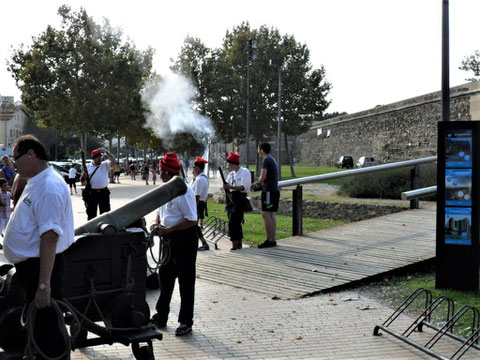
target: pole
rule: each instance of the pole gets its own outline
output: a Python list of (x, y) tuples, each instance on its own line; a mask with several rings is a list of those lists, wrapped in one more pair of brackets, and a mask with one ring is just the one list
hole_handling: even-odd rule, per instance
[(442, 116), (441, 121), (450, 121), (450, 97), (449, 74), (449, 0), (443, 0), (442, 15), (442, 92)]
[(234, 128), (235, 123), (234, 121), (234, 117), (232, 114), (231, 118), (232, 124), (232, 152), (235, 152), (234, 146), (234, 142), (235, 126)]
[(247, 91), (246, 98), (247, 96), (246, 103), (246, 167), (248, 170), (249, 166), (249, 145), (250, 139), (249, 132), (250, 110), (250, 105), (249, 101), (250, 97), (250, 61), (249, 56), (248, 54), (247, 61)]
[(281, 74), (281, 62), (278, 66), (278, 133), (277, 138), (278, 144), (277, 149), (278, 147), (278, 179), (281, 180), (281, 133), (282, 129), (281, 118), (281, 102), (282, 100), (281, 95), (282, 91)]

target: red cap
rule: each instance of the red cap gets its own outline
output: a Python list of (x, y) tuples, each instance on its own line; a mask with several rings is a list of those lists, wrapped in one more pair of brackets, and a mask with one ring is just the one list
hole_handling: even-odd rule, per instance
[(195, 160), (195, 162), (207, 164), (205, 163), (208, 163), (208, 161), (198, 156), (197, 156)]
[(238, 165), (240, 164), (240, 155), (236, 153), (231, 152), (228, 156), (227, 158), (227, 162)]
[(175, 174), (179, 174), (180, 172), (180, 163), (176, 154), (172, 152), (173, 153), (169, 153), (165, 154), (161, 161), (159, 162), (159, 166), (163, 169), (171, 173)]
[(98, 149), (94, 150), (93, 150), (91, 154), (92, 159), (93, 158), (97, 156), (100, 156), (102, 154), (100, 150)]

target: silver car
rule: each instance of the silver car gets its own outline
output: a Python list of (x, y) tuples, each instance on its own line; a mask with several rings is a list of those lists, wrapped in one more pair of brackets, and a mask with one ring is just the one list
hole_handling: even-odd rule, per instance
[(356, 167), (359, 168), (365, 167), (372, 166), (376, 165), (376, 162), (374, 158), (375, 157), (363, 156), (362, 157), (361, 156), (356, 164)]

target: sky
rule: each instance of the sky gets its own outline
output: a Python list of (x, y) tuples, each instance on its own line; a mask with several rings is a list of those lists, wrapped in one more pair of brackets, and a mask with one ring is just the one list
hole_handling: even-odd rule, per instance
[[(312, 68), (325, 67), (327, 80), (333, 85), (328, 98), (332, 102), (326, 112), (344, 112), (351, 113), (441, 90), (441, 44), (442, 0), (244, 0), (235, 2), (226, 0), (179, 0), (167, 2), (160, 0), (113, 0), (19, 0), (2, 2), (2, 17), (0, 24), (0, 96), (15, 96), (15, 100), (20, 100), (20, 92), (7, 69), (6, 60), (11, 57), (12, 47), (18, 49), (22, 43), (28, 47), (32, 42), (32, 37), (41, 34), (49, 24), (59, 28), (60, 20), (56, 10), (64, 3), (77, 12), (82, 6), (98, 24), (108, 17), (112, 27), (122, 28), (125, 38), (129, 38), (142, 50), (150, 46), (155, 49), (154, 70), (161, 74), (167, 74), (171, 58), (176, 58), (187, 35), (199, 38), (210, 48), (220, 48), (226, 32), (246, 20), (253, 29), (264, 25), (277, 28), (281, 34), (293, 35), (298, 42), (305, 43), (310, 50)], [(450, 86), (462, 85), (471, 74), (458, 69), (462, 59), (480, 49), (478, 25), (480, 0), (450, 0)]]

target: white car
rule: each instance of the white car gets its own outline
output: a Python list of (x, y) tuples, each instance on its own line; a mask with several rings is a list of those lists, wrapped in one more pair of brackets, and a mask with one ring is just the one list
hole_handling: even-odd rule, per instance
[(363, 156), (362, 157), (361, 156), (356, 164), (356, 167), (359, 168), (365, 167), (372, 166), (376, 165), (376, 162), (374, 158), (373, 157)]

